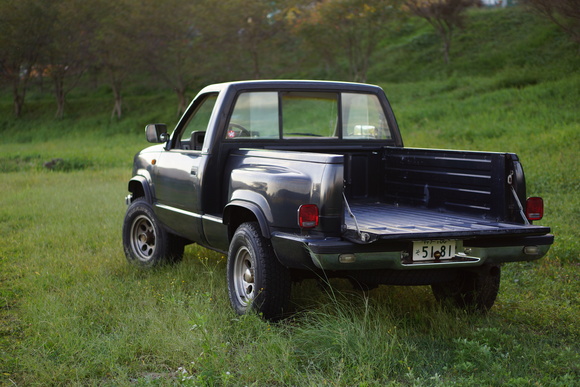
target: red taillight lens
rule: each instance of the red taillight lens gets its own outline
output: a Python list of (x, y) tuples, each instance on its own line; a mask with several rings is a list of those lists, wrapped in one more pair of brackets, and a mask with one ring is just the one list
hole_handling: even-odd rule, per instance
[(539, 197), (529, 197), (526, 202), (526, 216), (529, 221), (538, 220), (542, 219), (544, 211), (543, 199)]
[(319, 222), (319, 214), (318, 207), (313, 204), (308, 204), (299, 206), (298, 215), (298, 223), (301, 228), (312, 228), (317, 226)]

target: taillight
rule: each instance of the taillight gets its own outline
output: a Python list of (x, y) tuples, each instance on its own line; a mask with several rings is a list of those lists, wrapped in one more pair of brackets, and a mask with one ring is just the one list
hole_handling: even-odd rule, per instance
[(298, 223), (301, 228), (312, 228), (317, 226), (319, 222), (319, 214), (318, 207), (313, 204), (308, 204), (299, 206), (298, 215)]
[(529, 221), (538, 220), (542, 219), (544, 211), (543, 199), (540, 197), (529, 197), (526, 202), (526, 216)]

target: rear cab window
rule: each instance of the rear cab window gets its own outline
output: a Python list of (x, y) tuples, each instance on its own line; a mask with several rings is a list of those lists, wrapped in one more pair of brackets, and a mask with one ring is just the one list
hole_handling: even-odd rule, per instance
[(391, 132), (383, 109), (377, 96), (373, 94), (337, 92), (303, 91), (252, 91), (239, 93), (230, 117), (225, 137), (228, 140), (245, 139), (249, 138), (260, 139), (299, 140), (317, 138), (324, 139), (391, 140)]

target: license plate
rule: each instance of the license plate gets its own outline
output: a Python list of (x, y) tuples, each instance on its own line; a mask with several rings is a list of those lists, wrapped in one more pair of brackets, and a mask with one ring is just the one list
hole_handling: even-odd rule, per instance
[(422, 241), (413, 241), (413, 260), (416, 261), (444, 260), (453, 258), (456, 253), (456, 240), (422, 240)]

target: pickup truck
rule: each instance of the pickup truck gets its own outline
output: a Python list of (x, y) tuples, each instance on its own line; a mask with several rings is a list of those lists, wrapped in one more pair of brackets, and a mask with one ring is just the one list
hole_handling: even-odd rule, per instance
[(524, 172), (517, 156), (511, 153), (405, 148), (394, 115), (383, 89), (375, 85), (322, 81), (247, 81), (209, 85), (199, 92), (170, 135), (165, 124), (152, 124), (145, 127), (147, 141), (156, 143), (135, 155), (132, 176), (128, 184), (127, 209), (123, 226), (123, 246), (128, 261), (144, 268), (182, 260), (185, 245), (192, 243), (227, 254), (227, 281), (231, 306), (239, 315), (254, 310), (268, 319), (279, 319), (288, 312), (292, 283), (307, 278), (347, 278), (355, 285), (366, 290), (381, 285), (430, 285), (437, 300), (472, 310), (485, 311), (492, 307), (499, 290), (501, 263), (536, 260), (545, 255), (554, 239), (548, 227), (531, 224), (543, 217), (543, 200), (538, 197), (526, 198)]

